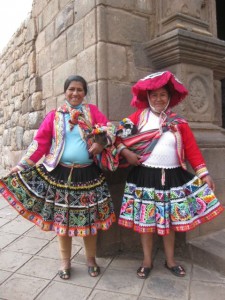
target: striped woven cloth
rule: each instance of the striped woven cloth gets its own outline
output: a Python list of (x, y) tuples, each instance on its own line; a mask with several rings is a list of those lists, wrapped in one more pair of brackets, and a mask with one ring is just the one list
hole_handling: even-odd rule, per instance
[[(178, 132), (177, 124), (182, 123), (188, 123), (184, 119), (180, 117), (176, 114), (174, 112), (168, 111), (165, 119), (161, 125), (159, 129), (155, 129), (132, 135), (122, 139), (121, 142), (130, 150), (141, 156), (140, 162), (142, 162), (146, 160), (152, 152), (162, 134), (165, 132), (170, 131), (174, 133)], [(122, 157), (120, 161), (120, 167), (124, 167), (127, 165)], [(177, 135), (175, 133), (176, 137), (177, 139)]]

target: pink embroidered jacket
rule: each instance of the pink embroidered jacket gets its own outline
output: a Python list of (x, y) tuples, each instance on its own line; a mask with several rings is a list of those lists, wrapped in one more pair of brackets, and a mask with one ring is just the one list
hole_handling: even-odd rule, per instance
[[(52, 171), (57, 165), (62, 155), (64, 149), (65, 141), (65, 132), (66, 126), (65, 122), (64, 113), (53, 110), (48, 113), (39, 128), (37, 133), (34, 138), (27, 150), (21, 161), (29, 159), (36, 164), (44, 155), (45, 157), (43, 163), (48, 171)], [(93, 126), (95, 123), (101, 123), (102, 125), (106, 125), (108, 121), (105, 115), (98, 110), (97, 106), (90, 104), (83, 104), (82, 107), (84, 114), (89, 117), (89, 120)]]

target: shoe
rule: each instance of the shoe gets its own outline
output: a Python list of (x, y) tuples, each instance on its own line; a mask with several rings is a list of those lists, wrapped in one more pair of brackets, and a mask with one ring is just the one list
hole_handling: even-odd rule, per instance
[(153, 268), (153, 266), (149, 267), (142, 267), (142, 266), (138, 268), (137, 273), (137, 277), (141, 279), (145, 279), (149, 276), (151, 271)]
[(98, 266), (88, 266), (88, 273), (91, 277), (95, 277), (99, 276), (100, 272), (100, 267)]
[(186, 274), (185, 270), (181, 265), (177, 265), (172, 267), (169, 267), (167, 264), (167, 262), (165, 262), (165, 267), (174, 275), (180, 277), (184, 277)]
[(70, 269), (67, 269), (63, 270), (59, 270), (58, 273), (59, 277), (64, 280), (68, 280), (70, 277)]

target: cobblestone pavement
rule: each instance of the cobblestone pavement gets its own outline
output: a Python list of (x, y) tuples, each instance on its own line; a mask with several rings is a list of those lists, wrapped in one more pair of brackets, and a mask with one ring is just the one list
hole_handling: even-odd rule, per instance
[(122, 254), (114, 257), (98, 258), (97, 260), (101, 268), (101, 272), (100, 276), (96, 278), (92, 278), (88, 275), (83, 248), (82, 239), (74, 238), (73, 243), (72, 274), (71, 279), (67, 281), (61, 280), (57, 275), (57, 271), (59, 264), (58, 249), (57, 238), (53, 232), (43, 232), (31, 223), (18, 215), (14, 209), (10, 207), (6, 201), (0, 196), (0, 299), (3, 300), (56, 300), (60, 299), (75, 300), (157, 300), (172, 300), (176, 299), (183, 300), (225, 300), (225, 277), (215, 272), (210, 271), (194, 264), (190, 261), (177, 258), (186, 268), (187, 274), (185, 278), (174, 277), (164, 266), (164, 257), (162, 252), (158, 251), (154, 260), (154, 267), (149, 278), (145, 280), (136, 278), (136, 270), (139, 266), (141, 262), (141, 257), (128, 254)]

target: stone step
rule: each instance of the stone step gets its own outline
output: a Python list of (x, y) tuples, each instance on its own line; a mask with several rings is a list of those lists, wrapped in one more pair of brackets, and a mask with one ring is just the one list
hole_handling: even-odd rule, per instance
[(190, 255), (193, 262), (203, 267), (208, 269), (217, 271), (223, 275), (225, 275), (225, 229), (210, 234), (196, 238), (195, 238), (188, 242)]

